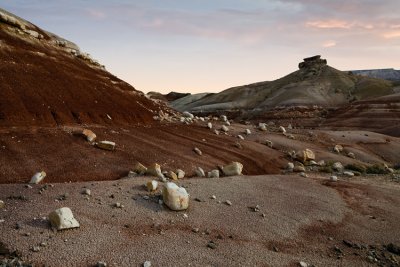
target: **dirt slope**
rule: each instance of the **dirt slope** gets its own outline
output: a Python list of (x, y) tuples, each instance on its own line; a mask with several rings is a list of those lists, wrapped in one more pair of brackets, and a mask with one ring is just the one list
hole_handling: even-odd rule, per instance
[(141, 92), (137, 91), (131, 86), (109, 73), (97, 62), (91, 58), (88, 54), (82, 53), (76, 45), (57, 36), (40, 29), (34, 25), (23, 20), (0, 9), (0, 115), (0, 126), (20, 126), (24, 125), (49, 126), (68, 124), (94, 123), (99, 124), (128, 124), (151, 123), (153, 115), (163, 108), (146, 98)]

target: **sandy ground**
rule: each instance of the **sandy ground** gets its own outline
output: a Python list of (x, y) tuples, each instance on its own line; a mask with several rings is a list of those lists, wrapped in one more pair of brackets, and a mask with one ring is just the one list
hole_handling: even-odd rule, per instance
[[(150, 177), (143, 177), (113, 181), (54, 184), (39, 194), (42, 185), (35, 185), (31, 190), (22, 184), (0, 185), (0, 195), (5, 199), (6, 209), (0, 210), (1, 228), (0, 240), (12, 250), (18, 250), (26, 262), (33, 262), (37, 266), (93, 266), (99, 261), (105, 261), (111, 266), (141, 266), (147, 259), (155, 266), (297, 266), (300, 260), (316, 266), (375, 266), (366, 260), (372, 247), (387, 258), (400, 261), (400, 257), (386, 251), (382, 245), (400, 242), (400, 184), (369, 177), (354, 178), (350, 181), (344, 178), (336, 183), (329, 182), (326, 176), (314, 173), (308, 178), (292, 175), (239, 176), (215, 179), (193, 178), (179, 181), (191, 195), (190, 208), (183, 212), (175, 212), (158, 203), (159, 194), (148, 194), (143, 185)], [(51, 229), (46, 217), (52, 210), (65, 206), (70, 207), (81, 224), (81, 228), (56, 232)], [(87, 199), (81, 193), (84, 188), (92, 190), (92, 196)], [(399, 266), (391, 263), (379, 254), (383, 266)], [(43, 242), (48, 244), (37, 252), (30, 250)], [(363, 247), (353, 248), (344, 244), (343, 239)], [(217, 245), (216, 249), (207, 248), (208, 241), (214, 241)], [(112, 207), (117, 201), (125, 206), (121, 209)], [(250, 207), (260, 205), (260, 212), (254, 212)], [(66, 200), (56, 201), (60, 196), (68, 193)], [(231, 200), (232, 206), (225, 204), (225, 200)], [(199, 228), (199, 233), (194, 233), (193, 228)], [(16, 230), (16, 223), (22, 227)], [(216, 195), (215, 201), (209, 197)], [(148, 201), (142, 196), (149, 196)]]

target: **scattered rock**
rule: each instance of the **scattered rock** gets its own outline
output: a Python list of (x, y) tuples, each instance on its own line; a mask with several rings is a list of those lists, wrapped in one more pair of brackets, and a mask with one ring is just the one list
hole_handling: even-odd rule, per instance
[(226, 115), (221, 115), (220, 117), (221, 121), (225, 122), (229, 121), (228, 120)]
[(140, 162), (136, 162), (136, 163), (133, 168), (133, 172), (134, 172), (138, 175), (142, 175), (146, 174), (147, 170), (147, 167), (146, 167), (142, 164)]
[(214, 196), (213, 194), (210, 198), (215, 200), (216, 198), (215, 194)]
[(200, 229), (198, 228), (194, 228), (193, 227), (192, 232), (197, 233), (198, 233)]
[(211, 241), (209, 243), (208, 241), (207, 247), (212, 249), (216, 249), (217, 248), (217, 244), (215, 242)]
[(33, 175), (30, 181), (30, 184), (37, 184), (41, 182), (46, 176), (46, 172), (42, 171), (40, 172), (39, 172)]
[(288, 162), (287, 164), (287, 168), (286, 166), (287, 170), (292, 171), (293, 171), (294, 167), (294, 164), (292, 162)]
[(94, 142), (96, 138), (96, 134), (92, 131), (88, 129), (84, 129), (82, 132), (82, 136), (83, 135), (85, 136), (87, 141), (90, 142)]
[(258, 126), (259, 130), (263, 131), (267, 131), (267, 127), (265, 123), (259, 123)]
[(219, 175), (219, 170), (215, 170), (217, 169), (213, 170), (209, 172), (208, 173), (208, 178), (219, 178), (220, 174)]
[(33, 246), (31, 249), (31, 251), (35, 252), (39, 252), (40, 251), (40, 247), (38, 246)]
[(343, 146), (338, 144), (336, 145), (335, 145), (333, 150), (334, 150), (335, 153), (341, 153), (343, 150)]
[(96, 267), (107, 267), (107, 263), (102, 261), (98, 261), (100, 262), (97, 262)]
[(225, 203), (226, 204), (229, 206), (232, 206), (232, 202), (230, 200), (226, 200)]
[(196, 147), (193, 149), (195, 153), (201, 156), (202, 155), (202, 151), (198, 148)]
[(164, 186), (163, 191), (163, 195), (162, 193), (164, 203), (172, 210), (178, 211), (187, 209), (189, 204), (189, 195), (186, 190), (185, 188), (177, 186), (176, 184), (169, 182)]
[(146, 261), (143, 263), (143, 267), (151, 267), (151, 262), (150, 261)]
[(176, 170), (177, 178), (180, 179), (181, 179), (185, 177), (185, 172), (183, 170), (179, 169)]
[(355, 159), (355, 154), (352, 152), (350, 152), (346, 155), (349, 157), (353, 159)]
[(115, 208), (120, 208), (120, 209), (124, 208), (124, 204), (123, 206), (120, 202), (116, 202), (114, 205)]
[(315, 160), (315, 155), (313, 151), (307, 148), (307, 149), (300, 151), (299, 150), (296, 154), (296, 158), (300, 161), (304, 163), (307, 161), (314, 160)]
[(194, 117), (194, 115), (187, 111), (186, 111), (182, 113), (183, 117), (191, 119), (195, 118)]
[(269, 140), (266, 140), (265, 142), (265, 146), (266, 145), (271, 148), (273, 147), (273, 142)]
[(212, 129), (212, 123), (210, 122), (208, 122), (207, 127), (208, 129)]
[(280, 125), (279, 130), (281, 133), (286, 133), (286, 129), (282, 126), (281, 127)]
[(64, 207), (54, 211), (49, 214), (49, 220), (52, 226), (59, 230), (74, 228), (80, 227), (80, 226), (79, 222), (75, 219), (72, 212), (70, 208), (66, 207)]
[(161, 168), (159, 164), (158, 163), (154, 163), (147, 169), (146, 174), (148, 175), (157, 177), (161, 179), (161, 180), (165, 179), (165, 178), (161, 170)]
[(100, 149), (112, 151), (115, 150), (115, 146), (116, 146), (115, 142), (109, 141), (99, 141), (101, 142), (96, 142), (96, 147), (100, 148)]
[(240, 142), (235, 142), (235, 145), (234, 146), (239, 149), (243, 149), (243, 148)]
[(296, 164), (293, 169), (294, 172), (305, 172), (306, 170), (303, 164), (302, 164), (298, 162), (296, 162)]
[(307, 178), (308, 176), (305, 172), (301, 172), (300, 175), (302, 177)]
[(343, 172), (343, 175), (350, 177), (353, 177), (354, 175), (354, 173), (350, 171), (347, 171)]
[(172, 171), (168, 171), (166, 175), (167, 177), (173, 180), (177, 181), (178, 179), (178, 177), (176, 173)]
[(224, 132), (228, 132), (229, 130), (229, 129), (226, 125), (222, 125), (221, 128), (222, 131)]
[(237, 137), (242, 140), (244, 140), (244, 137), (242, 135), (238, 135)]
[(246, 129), (245, 132), (246, 135), (250, 135), (251, 133), (250, 129)]
[(1, 200), (0, 201), (0, 209), (3, 209), (5, 206), (5, 202)]
[(335, 162), (332, 166), (332, 168), (333, 170), (338, 172), (342, 172), (344, 168), (341, 162)]
[(199, 177), (205, 177), (205, 173), (203, 169), (201, 167), (197, 167), (195, 171), (196, 176)]
[(146, 185), (148, 190), (149, 191), (151, 192), (157, 190), (158, 184), (159, 183), (155, 180), (153, 180), (148, 182), (147, 183)]
[(82, 193), (84, 195), (91, 196), (91, 190), (87, 188), (83, 190)]
[(338, 180), (338, 177), (336, 176), (330, 176), (330, 181), (335, 182), (339, 181)]
[(217, 136), (218, 135), (221, 133), (217, 130), (214, 130), (214, 132)]
[(308, 267), (308, 264), (302, 261), (300, 261), (299, 264), (300, 267)]
[(231, 176), (240, 175), (242, 174), (243, 166), (241, 163), (237, 162), (233, 162), (223, 167), (222, 170), (225, 176)]
[(225, 124), (226, 126), (230, 126), (232, 124), (228, 121), (226, 121)]

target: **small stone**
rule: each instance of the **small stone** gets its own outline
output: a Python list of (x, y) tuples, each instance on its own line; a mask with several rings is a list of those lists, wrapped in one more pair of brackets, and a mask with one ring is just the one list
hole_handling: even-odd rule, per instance
[(304, 172), (300, 172), (299, 176), (300, 175), (302, 177), (306, 178), (309, 176)]
[(216, 197), (217, 196), (213, 195), (209, 198), (214, 199), (216, 199)]
[(155, 180), (153, 180), (148, 182), (147, 183), (146, 185), (148, 190), (149, 191), (151, 192), (157, 190), (158, 184), (159, 183)]
[(273, 147), (273, 142), (269, 140), (266, 140), (265, 142), (265, 146), (266, 145), (271, 148)]
[(343, 146), (338, 144), (334, 146), (333, 151), (336, 153), (341, 153), (343, 150)]
[(355, 154), (352, 152), (350, 152), (346, 155), (349, 157), (353, 159), (355, 159)]
[(217, 244), (212, 241), (210, 241), (207, 245), (208, 248), (215, 249), (217, 248)]
[(299, 163), (297, 163), (294, 168), (293, 171), (296, 172), (305, 172), (306, 170), (303, 164)]
[(143, 267), (151, 267), (151, 262), (150, 261), (146, 261), (143, 263)]
[(35, 246), (31, 248), (31, 251), (35, 252), (39, 252), (40, 251), (40, 247), (39, 246)]
[(200, 156), (202, 155), (202, 151), (198, 148), (196, 146), (193, 150), (194, 152)]
[(155, 163), (154, 163), (147, 169), (146, 174), (148, 175), (157, 177), (162, 180), (165, 178), (161, 170), (161, 166), (159, 164)]
[(116, 202), (114, 205), (115, 208), (123, 208), (124, 207), (120, 202)]
[(226, 200), (225, 203), (226, 205), (231, 206), (232, 206), (232, 202), (230, 200)]
[(94, 142), (96, 138), (96, 134), (92, 131), (88, 129), (84, 129), (82, 132), (82, 135), (85, 136), (88, 142)]
[(193, 227), (192, 232), (197, 233), (199, 232), (199, 228), (194, 228)]
[(308, 264), (302, 261), (300, 261), (299, 264), (299, 266), (304, 267), (308, 267)]
[(187, 219), (188, 218), (188, 214), (184, 213), (183, 216), (183, 218)]
[(212, 123), (210, 122), (208, 122), (207, 127), (208, 129), (212, 129)]
[(259, 123), (258, 126), (259, 130), (263, 131), (267, 131), (267, 127), (265, 123)]
[(242, 135), (238, 135), (237, 137), (242, 140), (244, 140), (244, 137)]
[(138, 175), (142, 175), (146, 174), (147, 170), (147, 167), (146, 167), (142, 164), (140, 162), (136, 162), (136, 163), (133, 168), (132, 171), (134, 172)]
[(286, 129), (282, 126), (281, 127), (280, 125), (279, 130), (281, 133), (286, 133)]
[(0, 201), (0, 209), (3, 209), (5, 206), (5, 202), (1, 200)]
[(91, 190), (86, 188), (86, 190), (85, 188), (82, 192), (83, 195), (91, 196)]
[(205, 173), (203, 169), (201, 167), (197, 167), (195, 171), (196, 176), (199, 177), (205, 177)]
[(31, 181), (30, 179), (30, 184), (37, 184), (41, 182), (46, 176), (46, 172), (42, 171), (40, 172), (39, 172), (32, 176)]
[(107, 267), (107, 263), (102, 261), (98, 261), (100, 262), (97, 262), (96, 267)]
[(221, 115), (220, 117), (221, 121), (225, 122), (229, 121), (228, 120), (226, 115)]
[(288, 162), (287, 164), (287, 168), (286, 166), (287, 170), (292, 171), (293, 171), (294, 167), (294, 164), (292, 162)]
[(354, 173), (350, 171), (347, 171), (343, 172), (343, 175), (350, 177), (353, 177), (354, 175)]
[(214, 132), (217, 136), (218, 135), (221, 133), (217, 130), (214, 130)]
[(208, 173), (208, 178), (219, 178), (220, 174), (219, 175), (219, 170), (213, 170), (209, 172)]
[(251, 130), (250, 129), (246, 129), (245, 132), (246, 135), (250, 135), (251, 134)]
[(344, 168), (341, 162), (336, 162), (332, 165), (332, 169), (338, 172), (342, 172)]
[(107, 141), (99, 141), (101, 142), (96, 142), (96, 147), (100, 148), (100, 149), (112, 151), (115, 150), (115, 146), (116, 146), (115, 142)]
[(335, 182), (339, 181), (338, 180), (338, 177), (336, 176), (330, 176), (330, 181)]
[(183, 179), (185, 176), (185, 172), (183, 170), (179, 169), (176, 170), (177, 178), (179, 179)]
[(221, 130), (224, 132), (228, 132), (229, 130), (229, 128), (227, 126), (223, 125), (222, 124)]
[(48, 217), (52, 226), (59, 230), (74, 228), (80, 227), (79, 223), (74, 217), (70, 208), (66, 207), (65, 207), (58, 209), (50, 213)]
[(166, 175), (167, 177), (173, 180), (177, 181), (178, 179), (178, 177), (176, 173), (172, 171), (168, 171)]

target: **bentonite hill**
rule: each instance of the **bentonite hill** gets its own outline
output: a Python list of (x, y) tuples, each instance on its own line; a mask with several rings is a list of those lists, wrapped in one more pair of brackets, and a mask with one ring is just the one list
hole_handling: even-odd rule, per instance
[[(400, 179), (399, 98), (397, 85), (389, 81), (358, 76), (329, 67), (321, 57), (306, 58), (297, 71), (276, 81), (258, 83), (229, 89), (217, 94), (188, 95), (179, 93), (164, 95), (154, 92), (148, 96), (106, 71), (104, 67), (73, 43), (46, 31), (0, 8), (0, 266), (296, 266), (400, 266)], [(166, 105), (169, 100), (178, 111)]]

